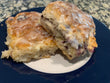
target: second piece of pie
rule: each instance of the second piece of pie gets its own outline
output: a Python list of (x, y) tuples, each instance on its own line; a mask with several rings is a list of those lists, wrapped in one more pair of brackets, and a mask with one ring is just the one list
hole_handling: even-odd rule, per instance
[(52, 36), (50, 35), (45, 31), (40, 23), (40, 20), (41, 14), (37, 12), (23, 12), (18, 14), (14, 17), (10, 17), (6, 20), (7, 28), (7, 38), (6, 45), (8, 45), (9, 49), (5, 51), (2, 52), (2, 54), (1, 58), (7, 58), (11, 57), (14, 61), (19, 62), (28, 62), (32, 60), (33, 59), (39, 59), (43, 57), (47, 57), (53, 54), (54, 54), (54, 53), (57, 49), (57, 47), (53, 40)]
[(87, 14), (82, 11), (77, 7), (73, 4), (66, 2), (60, 1), (56, 1), (47, 5), (47, 6), (42, 13), (41, 19), (41, 23), (48, 32), (52, 34), (55, 39), (57, 45), (68, 58), (70, 60), (81, 55), (84, 55), (86, 53), (92, 54), (94, 50), (97, 46), (95, 35), (95, 25), (91, 16)]

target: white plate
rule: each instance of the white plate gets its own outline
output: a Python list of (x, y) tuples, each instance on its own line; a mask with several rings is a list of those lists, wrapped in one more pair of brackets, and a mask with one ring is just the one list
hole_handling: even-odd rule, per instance
[(28, 63), (24, 63), (24, 64), (33, 69), (41, 72), (54, 74), (58, 74), (70, 72), (80, 68), (81, 67), (87, 63), (91, 57), (91, 56), (86, 57), (88, 56), (83, 56), (73, 59), (75, 60), (70, 61), (66, 60), (63, 56), (64, 55), (56, 54), (56, 55), (51, 57), (52, 58), (47, 58), (34, 61)]

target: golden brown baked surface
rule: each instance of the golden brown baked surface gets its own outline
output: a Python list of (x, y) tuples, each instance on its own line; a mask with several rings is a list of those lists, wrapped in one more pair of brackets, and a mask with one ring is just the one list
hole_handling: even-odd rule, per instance
[(7, 35), (8, 33), (7, 38), (6, 45), (10, 46), (8, 51), (4, 51), (2, 54), (2, 58), (11, 56), (15, 61), (20, 62), (27, 62), (31, 60), (32, 59), (37, 59), (43, 56), (51, 54), (55, 54), (54, 53), (57, 48), (56, 45), (53, 40), (52, 36), (49, 35), (43, 28), (40, 24), (40, 20), (41, 14), (36, 12), (23, 12), (18, 14), (14, 17), (10, 17), (6, 20), (7, 28)]
[[(74, 53), (78, 53), (75, 51), (83, 50), (82, 52), (87, 51), (85, 50), (92, 51), (93, 51), (96, 46), (97, 48), (96, 38), (94, 37), (95, 35), (95, 25), (93, 21), (92, 16), (91, 16), (86, 13), (85, 13), (82, 11), (77, 7), (73, 4), (61, 1), (56, 1), (54, 2), (53, 2), (47, 5), (47, 6), (43, 12), (42, 13), (41, 23), (47, 31), (51, 32), (55, 37), (57, 42), (56, 42), (58, 46), (69, 59), (73, 59), (75, 57), (74, 56), (77, 56), (77, 54), (75, 55), (73, 54)], [(70, 49), (74, 50), (74, 52), (72, 53), (69, 52)], [(67, 46), (69, 46), (69, 50), (63, 48), (65, 48), (65, 46), (67, 47), (66, 48), (68, 47)], [(61, 39), (63, 43), (67, 43), (65, 44), (67, 45), (61, 44)], [(72, 54), (73, 58), (68, 56), (72, 56), (70, 54)]]

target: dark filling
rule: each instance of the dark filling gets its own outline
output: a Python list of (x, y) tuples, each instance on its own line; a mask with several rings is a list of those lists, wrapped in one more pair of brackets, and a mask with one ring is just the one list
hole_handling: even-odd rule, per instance
[(62, 43), (67, 43), (67, 41), (63, 41)]
[(68, 49), (68, 46), (65, 46), (66, 49)]
[(69, 57), (72, 57), (72, 55), (69, 55)]

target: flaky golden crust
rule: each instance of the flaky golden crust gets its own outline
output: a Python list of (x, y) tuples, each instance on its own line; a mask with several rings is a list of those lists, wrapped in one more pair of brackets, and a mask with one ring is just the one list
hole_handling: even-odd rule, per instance
[[(87, 50), (91, 50), (93, 51), (96, 46), (97, 48), (97, 45), (95, 37), (94, 38), (95, 32), (95, 25), (93, 21), (92, 16), (89, 15), (80, 10), (80, 9), (73, 4), (66, 2), (60, 1), (57, 1), (53, 2), (47, 5), (47, 6), (43, 12), (42, 12), (41, 24), (44, 25), (49, 25), (47, 26), (49, 27), (44, 27), (47, 31), (51, 31), (56, 38), (60, 38), (60, 37), (68, 43), (71, 44), (71, 49), (74, 48), (77, 50), (79, 50), (79, 47), (84, 49), (87, 48)], [(61, 47), (61, 44), (57, 43), (57, 44), (59, 48), (63, 48), (65, 46)], [(65, 54), (68, 56), (69, 55), (66, 51), (66, 50), (61, 49), (61, 50), (66, 52)], [(55, 24), (55, 27), (50, 27), (49, 26), (50, 25), (52, 24), (54, 26)], [(42, 22), (44, 20), (48, 20), (48, 22)], [(50, 22), (51, 24), (48, 23)], [(85, 46), (86, 44), (86, 48)]]
[[(52, 36), (47, 33), (40, 24), (40, 20), (41, 14), (36, 12), (23, 12), (18, 14), (14, 17), (10, 17), (6, 20), (7, 28), (8, 26), (7, 30), (7, 34), (8, 34), (6, 43), (9, 47), (9, 50), (2, 54), (2, 58), (11, 56), (15, 61), (20, 62), (26, 62), (32, 60), (30, 59), (38, 58), (42, 56), (42, 54), (44, 55), (48, 55), (49, 54), (45, 52), (49, 52), (47, 51), (52, 50), (52, 52), (49, 53), (52, 53), (53, 52), (53, 54), (56, 49), (57, 49), (56, 45), (53, 40)], [(24, 58), (24, 61), (21, 59)], [(43, 52), (44, 50), (44, 52), (45, 53), (40, 53)]]

